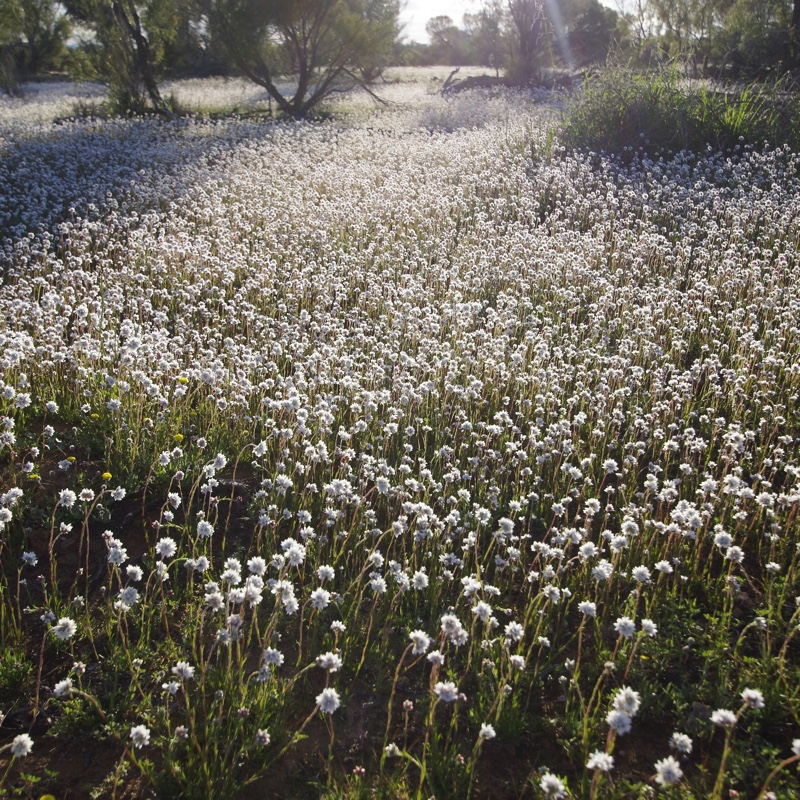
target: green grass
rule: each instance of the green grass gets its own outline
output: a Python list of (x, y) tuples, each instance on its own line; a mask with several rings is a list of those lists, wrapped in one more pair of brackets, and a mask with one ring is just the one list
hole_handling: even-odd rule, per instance
[(795, 150), (800, 144), (800, 95), (788, 91), (788, 83), (782, 82), (772, 85), (752, 84), (744, 88), (717, 89), (704, 85), (691, 85), (674, 72), (664, 70), (645, 73), (637, 73), (613, 67), (589, 78), (576, 98), (567, 108), (561, 124), (560, 141), (569, 148), (629, 154), (643, 150), (651, 154), (662, 154), (684, 150), (705, 151), (708, 147), (720, 151), (748, 146), (760, 148), (767, 143), (773, 147), (787, 144)]

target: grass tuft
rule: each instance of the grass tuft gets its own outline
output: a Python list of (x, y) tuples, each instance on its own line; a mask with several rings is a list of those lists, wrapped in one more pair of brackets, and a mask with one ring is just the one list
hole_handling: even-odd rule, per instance
[(752, 84), (744, 88), (717, 88), (687, 82), (674, 72), (666, 71), (636, 73), (615, 67), (588, 77), (582, 91), (566, 110), (560, 130), (561, 142), (570, 148), (621, 154), (643, 151), (653, 154), (673, 153), (684, 150), (704, 151), (708, 148), (719, 151), (748, 146), (759, 149), (767, 143), (772, 146), (788, 145), (794, 149), (800, 147), (800, 98), (784, 80), (771, 85)]

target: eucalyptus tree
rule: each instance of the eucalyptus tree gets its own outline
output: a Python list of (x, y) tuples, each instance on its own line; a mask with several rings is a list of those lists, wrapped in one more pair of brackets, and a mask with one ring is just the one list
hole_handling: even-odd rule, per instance
[(378, 73), (389, 57), (399, 33), (398, 19), (400, 4), (395, 0), (204, 0), (211, 37), (221, 42), (235, 68), (255, 83), (263, 87), (285, 115), (295, 118), (305, 117), (324, 100), (333, 94), (366, 85)]
[(179, 25), (178, 6), (175, 0), (63, 0), (72, 17), (92, 33), (86, 47), (93, 73), (108, 86), (112, 107), (115, 111), (139, 113), (152, 112), (169, 115), (172, 111), (160, 93), (158, 78), (165, 65), (164, 55), (167, 43), (174, 39)]
[(66, 41), (70, 31), (70, 23), (59, 3), (55, 0), (3, 0), (0, 4), (0, 88), (10, 92), (14, 91), (20, 78), (27, 75), (34, 75), (61, 67), (66, 50)]

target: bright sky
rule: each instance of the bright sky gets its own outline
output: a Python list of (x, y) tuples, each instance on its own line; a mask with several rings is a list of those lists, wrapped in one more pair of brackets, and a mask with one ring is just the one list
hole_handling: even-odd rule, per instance
[(456, 24), (460, 26), (464, 13), (473, 13), (480, 8), (480, 0), (406, 0), (406, 5), (400, 16), (401, 23), (405, 24), (403, 32), (407, 41), (428, 42), (425, 26), (430, 18), (442, 15), (450, 16)]

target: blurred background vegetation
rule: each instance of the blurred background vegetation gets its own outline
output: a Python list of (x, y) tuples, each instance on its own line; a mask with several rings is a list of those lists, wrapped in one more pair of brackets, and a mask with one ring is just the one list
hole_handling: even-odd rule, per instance
[(247, 77), (264, 88), (280, 113), (295, 117), (307, 115), (332, 93), (377, 83), (387, 66), (482, 65), (490, 76), (518, 86), (546, 83), (559, 73), (572, 83), (612, 62), (616, 81), (623, 74), (670, 74), (722, 83), (759, 81), (771, 86), (780, 79), (783, 92), (792, 89), (800, 70), (800, 0), (625, 0), (617, 11), (595, 0), (485, 0), (479, 10), (458, 20), (438, 15), (427, 22), (428, 43), (407, 41), (400, 22), (402, 0), (5, 0), (0, 6), (0, 86), (6, 93), (20, 93), (26, 81), (58, 76), (101, 81), (109, 88), (109, 110), (113, 113), (173, 113), (179, 110), (159, 92), (159, 82), (171, 78), (235, 75)]

